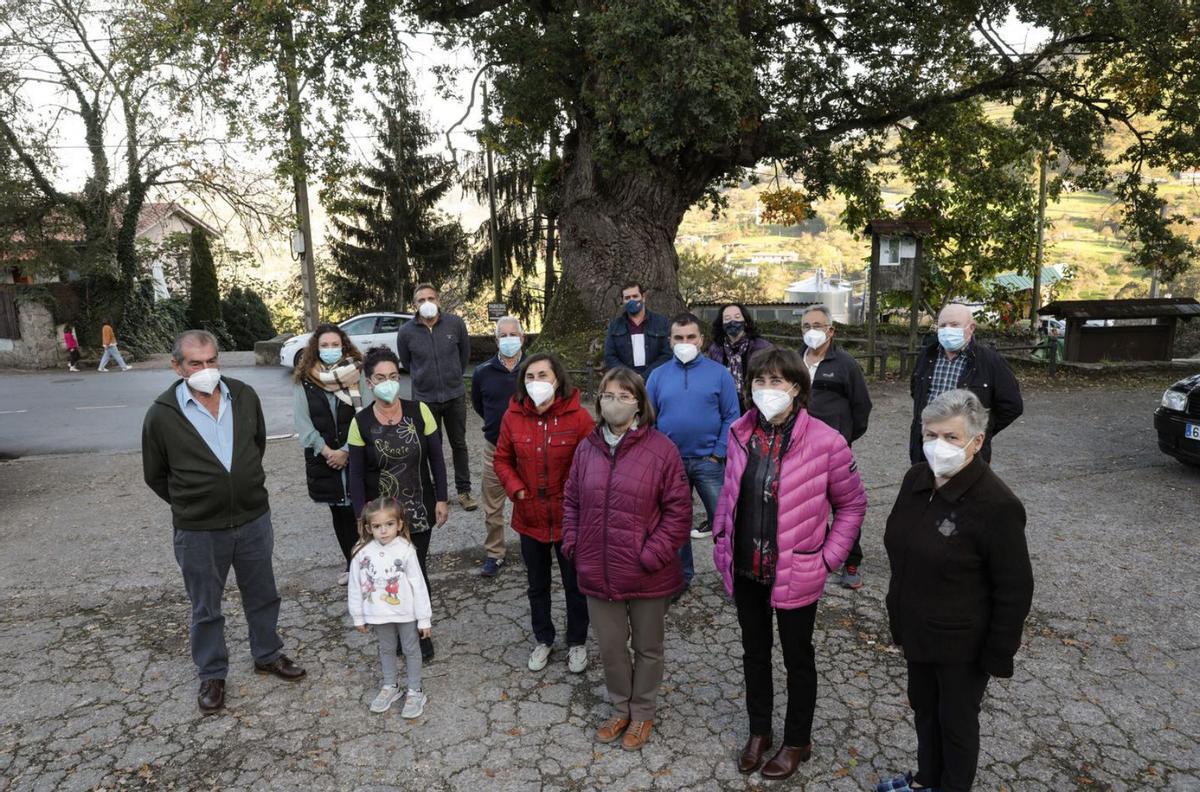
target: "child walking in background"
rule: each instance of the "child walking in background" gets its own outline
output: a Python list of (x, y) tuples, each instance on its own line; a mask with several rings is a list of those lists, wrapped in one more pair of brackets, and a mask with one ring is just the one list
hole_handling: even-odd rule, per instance
[(422, 657), (419, 639), (431, 635), (431, 605), (406, 517), (399, 502), (395, 498), (381, 497), (364, 505), (359, 528), (360, 539), (353, 551), (348, 584), (348, 607), (356, 629), (366, 634), (369, 624), (376, 633), (383, 672), (383, 686), (369, 707), (372, 712), (381, 713), (402, 697), (397, 679), (397, 645), (402, 646), (407, 670), (407, 696), (401, 715), (405, 718), (417, 718), (422, 714), (427, 698), (421, 690)]
[(80, 357), (79, 345), (74, 333), (74, 327), (70, 324), (65, 324), (63, 331), (64, 344), (68, 352), (69, 360), (69, 371), (78, 372), (77, 364), (78, 364)]

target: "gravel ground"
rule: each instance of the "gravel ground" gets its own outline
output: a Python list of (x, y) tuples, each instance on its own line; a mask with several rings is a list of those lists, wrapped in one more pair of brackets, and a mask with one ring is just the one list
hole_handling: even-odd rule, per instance
[[(590, 732), (607, 711), (598, 656), (583, 675), (568, 674), (561, 646), (540, 675), (524, 668), (531, 642), (522, 568), (513, 544), (505, 571), (493, 581), (478, 578), (483, 517), (458, 511), (434, 540), (433, 581), (437, 658), (425, 668), (429, 706), (415, 723), (366, 711), (379, 682), (374, 640), (349, 628), (328, 512), (308, 502), (296, 442), (271, 442), (266, 459), (276, 533), (276, 573), (284, 597), (281, 626), (289, 654), (310, 670), (307, 680), (291, 685), (251, 674), (243, 620), (232, 580), (225, 605), (232, 658), (226, 713), (201, 719), (187, 646), (188, 607), (171, 549), (168, 510), (143, 486), (138, 454), (43, 457), (0, 463), (0, 701), (0, 789), (184, 788), (429, 789), (759, 789), (771, 783), (737, 774), (733, 760), (747, 734), (735, 613), (721, 589), (705, 542), (695, 542), (699, 578), (668, 617), (666, 674), (656, 732), (640, 754), (593, 743)], [(1013, 679), (992, 681), (984, 703), (979, 790), (1200, 790), (1200, 473), (1158, 453), (1150, 418), (1164, 382), (1140, 387), (1028, 392), (1027, 415), (996, 441), (995, 469), (1025, 501), (1038, 590)], [(872, 499), (864, 534), (866, 588), (854, 594), (831, 583), (819, 610), (815, 637), (820, 675), (814, 757), (788, 784), (795, 788), (861, 790), (915, 762), (915, 740), (905, 699), (903, 659), (888, 644), (883, 602), (887, 568), (881, 542), (884, 520), (905, 469), (909, 402), (905, 388), (879, 386), (871, 429), (855, 448)], [(784, 690), (779, 653), (776, 691)]]

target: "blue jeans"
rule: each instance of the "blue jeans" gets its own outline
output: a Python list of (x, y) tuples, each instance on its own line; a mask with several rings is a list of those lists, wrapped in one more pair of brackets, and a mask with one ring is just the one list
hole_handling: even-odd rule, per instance
[[(691, 488), (699, 494), (710, 526), (712, 525), (719, 496), (724, 480), (724, 464), (705, 457), (683, 458), (684, 468)], [(679, 554), (682, 563), (685, 583), (689, 584), (694, 576), (694, 563), (690, 540), (680, 549)]]
[(110, 359), (115, 360), (120, 368), (125, 369), (127, 365), (120, 353), (116, 344), (105, 347), (98, 368), (105, 369)]

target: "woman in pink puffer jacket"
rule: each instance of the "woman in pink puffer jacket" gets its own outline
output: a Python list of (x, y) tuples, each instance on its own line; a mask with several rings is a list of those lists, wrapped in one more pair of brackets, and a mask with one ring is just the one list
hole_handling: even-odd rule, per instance
[[(809, 377), (802, 358), (795, 351), (771, 349), (753, 356), (745, 380), (755, 407), (731, 426), (724, 482), (714, 522), (714, 562), (736, 604), (744, 653), (743, 659), (750, 737), (738, 760), (738, 771), (749, 775), (761, 766), (763, 778), (784, 779), (812, 755), (811, 728), (815, 709), (817, 677), (812, 637), (817, 603), (823, 592), (827, 574), (841, 566), (856, 539), (866, 512), (866, 495), (852, 454), (842, 434), (808, 414)], [(763, 766), (762, 759), (772, 742), (772, 610), (776, 618), (787, 671), (788, 695), (784, 734), (780, 750)], [(831, 509), (835, 512), (832, 527), (826, 530)]]

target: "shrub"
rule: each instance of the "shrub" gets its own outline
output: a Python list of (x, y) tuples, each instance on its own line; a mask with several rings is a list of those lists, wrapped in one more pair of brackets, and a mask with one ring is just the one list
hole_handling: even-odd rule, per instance
[(269, 309), (259, 294), (250, 288), (234, 287), (221, 302), (221, 314), (232, 340), (234, 349), (243, 350), (253, 349), (255, 342), (272, 338), (276, 335)]
[(188, 322), (194, 328), (208, 328), (209, 323), (222, 320), (220, 298), (215, 264), (206, 233), (201, 229), (194, 229), (191, 233), (190, 248), (191, 261), (190, 272), (190, 301), (188, 311)]

